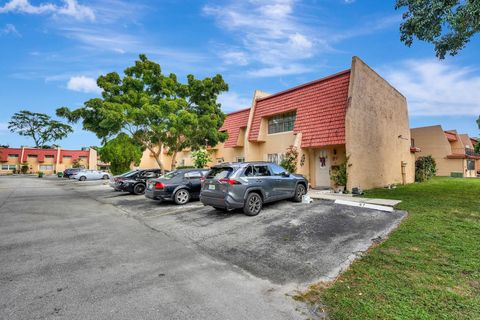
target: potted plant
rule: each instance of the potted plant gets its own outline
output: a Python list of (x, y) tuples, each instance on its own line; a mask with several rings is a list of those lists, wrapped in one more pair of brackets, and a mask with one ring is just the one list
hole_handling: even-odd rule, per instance
[(336, 169), (332, 170), (331, 179), (333, 182), (335, 186), (335, 192), (342, 193), (344, 193), (346, 188), (348, 177), (347, 168), (351, 165), (348, 163), (349, 157), (347, 157), (344, 162), (341, 163)]
[(38, 178), (43, 178), (44, 174), (44, 172), (40, 171), (38, 173)]

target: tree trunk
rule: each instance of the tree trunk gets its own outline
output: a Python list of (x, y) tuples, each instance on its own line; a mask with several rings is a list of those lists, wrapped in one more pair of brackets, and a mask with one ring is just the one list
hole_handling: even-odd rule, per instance
[(172, 171), (176, 168), (176, 161), (177, 151), (174, 151), (172, 155), (171, 165)]
[(162, 151), (162, 149), (160, 146), (158, 152), (155, 152), (153, 148), (148, 147), (148, 149), (154, 156), (154, 157), (162, 172), (163, 174), (164, 172), (164, 167), (162, 161), (160, 159)]

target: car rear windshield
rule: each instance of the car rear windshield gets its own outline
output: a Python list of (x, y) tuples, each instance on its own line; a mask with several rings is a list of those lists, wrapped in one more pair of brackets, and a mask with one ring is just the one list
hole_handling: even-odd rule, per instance
[(132, 170), (134, 171), (130, 171), (121, 175), (121, 177), (133, 177), (139, 173), (139, 171), (137, 170)]
[(178, 171), (173, 171), (168, 173), (167, 173), (161, 176), (160, 178), (163, 179), (168, 180), (172, 179), (181, 173)]
[(209, 172), (206, 177), (208, 179), (213, 179), (217, 180), (221, 179), (225, 179), (229, 177), (233, 171), (233, 168), (231, 167), (213, 167)]

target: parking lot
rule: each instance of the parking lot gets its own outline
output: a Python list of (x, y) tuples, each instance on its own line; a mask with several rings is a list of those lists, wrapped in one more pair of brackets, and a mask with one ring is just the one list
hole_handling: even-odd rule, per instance
[[(331, 202), (317, 202), (306, 204), (285, 201), (265, 206), (259, 216), (247, 217), (241, 211), (219, 212), (196, 201), (183, 206), (148, 200), (144, 197), (115, 192), (103, 181), (82, 182), (52, 178), (39, 179), (31, 177), (0, 177), (1, 246), (2, 262), (2, 294), (0, 307), (4, 315), (11, 315), (14, 309), (21, 313), (42, 310), (36, 297), (48, 295), (47, 284), (55, 279), (51, 299), (60, 292), (62, 278), (77, 284), (84, 289), (74, 291), (75, 284), (67, 286), (76, 293), (64, 301), (65, 307), (51, 307), (52, 311), (73, 318), (80, 314), (72, 305), (75, 297), (83, 297), (88, 289), (112, 301), (100, 300), (114, 310), (122, 310), (125, 320), (131, 313), (118, 303), (140, 289), (142, 300), (135, 296), (130, 302), (148, 306), (148, 313), (142, 313), (147, 319), (157, 312), (158, 318), (183, 318), (172, 305), (185, 307), (182, 312), (190, 318), (203, 318), (200, 314), (208, 315), (209, 319), (220, 318), (251, 318), (254, 312), (256, 318), (292, 319), (305, 317), (308, 312), (287, 296), (315, 281), (332, 280), (357, 257), (374, 243), (382, 240), (405, 216), (404, 211), (385, 212), (355, 207), (336, 205)], [(110, 279), (107, 288), (117, 281), (123, 285), (122, 295), (111, 289), (103, 291), (96, 287), (92, 290), (95, 274), (89, 274), (95, 266)], [(174, 275), (167, 286), (157, 282), (159, 275)], [(237, 311), (235, 316), (223, 314), (220, 302)], [(204, 297), (192, 304), (186, 300), (203, 295), (217, 301), (209, 301)], [(225, 295), (233, 295), (238, 299), (236, 303), (225, 301)], [(38, 284), (34, 294), (30, 297), (28, 286)], [(174, 288), (179, 288), (176, 296), (169, 295)], [(71, 255), (81, 253), (72, 260), (64, 258)], [(26, 294), (26, 300), (21, 300), (19, 294)], [(130, 267), (121, 269), (122, 261)], [(97, 303), (86, 299), (86, 305)], [(38, 292), (38, 288), (44, 288), (43, 295)], [(154, 306), (163, 306), (153, 312)], [(157, 295), (169, 296), (166, 300)], [(97, 266), (98, 256), (102, 262)], [(126, 249), (132, 252), (119, 252)]]

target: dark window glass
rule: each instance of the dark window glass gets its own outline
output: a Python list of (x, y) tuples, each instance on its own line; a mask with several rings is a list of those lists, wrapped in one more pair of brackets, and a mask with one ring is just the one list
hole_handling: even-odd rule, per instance
[(202, 177), (201, 173), (197, 171), (192, 171), (194, 172), (186, 172), (184, 176), (184, 177), (189, 178), (200, 178)]
[(295, 119), (296, 119), (296, 113), (294, 112), (291, 112), (279, 115), (273, 117), (268, 120), (268, 133), (271, 134), (275, 133), (293, 131)]
[(244, 174), (244, 175), (248, 177), (252, 177), (256, 174), (254, 174), (254, 170), (252, 166), (248, 166), (245, 171)]
[(475, 170), (475, 161), (473, 160), (467, 160), (467, 170)]
[(271, 174), (268, 168), (268, 166), (264, 165), (257, 165), (259, 166), (255, 166), (255, 176), (271, 176)]

